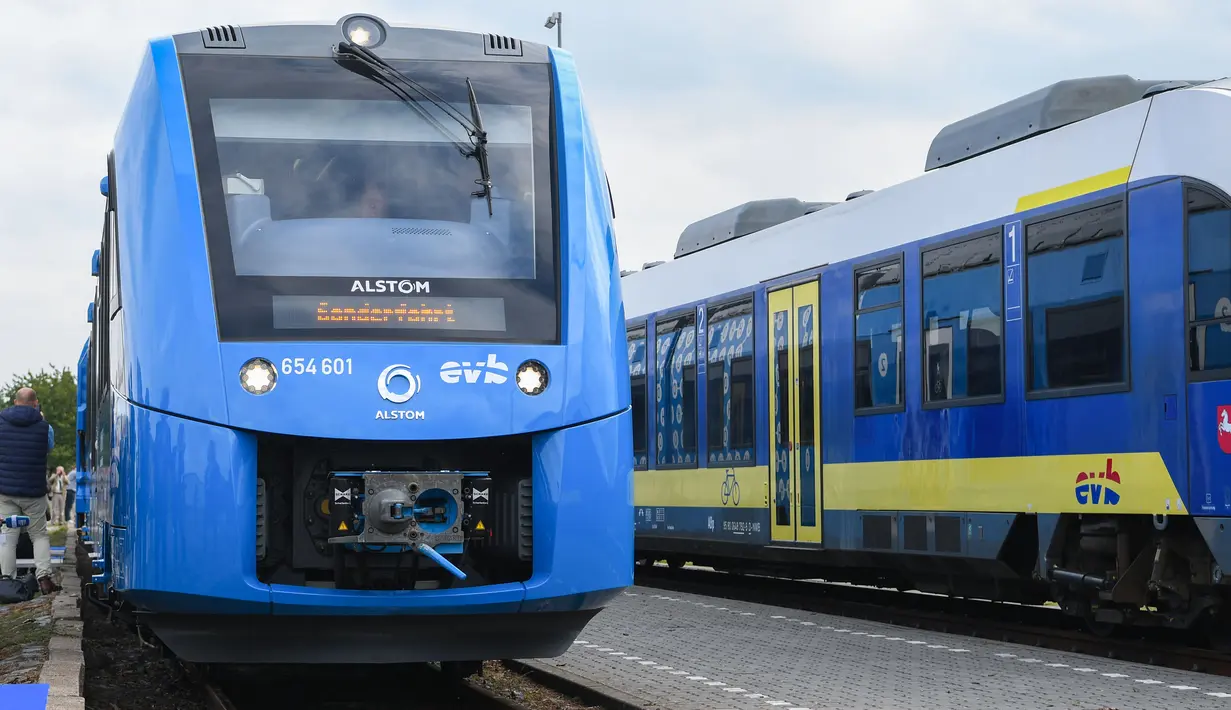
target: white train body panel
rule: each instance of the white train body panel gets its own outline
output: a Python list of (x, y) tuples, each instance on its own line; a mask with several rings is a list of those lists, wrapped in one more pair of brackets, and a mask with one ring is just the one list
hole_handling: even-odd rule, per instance
[(1183, 175), (1201, 179), (1226, 190), (1231, 180), (1231, 81), (1223, 80), (1187, 89), (1167, 92), (922, 175), (916, 178), (627, 276), (622, 279), (626, 316), (631, 319), (737, 290), (803, 270), (875, 253), (903, 244), (984, 223), (1017, 212), (1021, 198), (1098, 175), (1131, 167), (1131, 181), (1166, 175)]

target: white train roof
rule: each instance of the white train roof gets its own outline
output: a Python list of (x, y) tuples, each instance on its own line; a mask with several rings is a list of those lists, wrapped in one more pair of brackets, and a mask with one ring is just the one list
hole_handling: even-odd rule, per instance
[[(851, 259), (1108, 187), (1155, 176), (1183, 175), (1202, 179), (1224, 189), (1231, 185), (1231, 82), (1225, 79), (1173, 90), (1175, 83), (1163, 83), (1164, 92), (1104, 111), (1110, 100), (1102, 96), (1102, 108), (1085, 116), (1071, 104), (1059, 105), (1045, 93), (1058, 87), (1073, 90), (1064, 82), (956, 123), (937, 134), (927, 163), (945, 165), (904, 182), (836, 204), (778, 201), (803, 215), (787, 214), (787, 221), (740, 236), (738, 213), (729, 211), (698, 221), (730, 225), (707, 245), (697, 238), (695, 228), (684, 232), (700, 249), (648, 269), (627, 274), (621, 280), (626, 315), (629, 319), (744, 288), (795, 272)], [(1029, 127), (1016, 137), (1001, 131), (1016, 143), (997, 145), (996, 121), (1026, 117)], [(975, 157), (961, 159), (964, 149)], [(1062, 124), (1049, 130), (1048, 121)]]

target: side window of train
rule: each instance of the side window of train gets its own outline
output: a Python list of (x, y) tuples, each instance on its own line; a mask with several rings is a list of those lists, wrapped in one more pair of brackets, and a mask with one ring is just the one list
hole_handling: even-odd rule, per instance
[(901, 409), (904, 403), (903, 350), (902, 262), (900, 256), (890, 261), (855, 269), (855, 410), (868, 410)]
[(1000, 266), (1003, 246), (1000, 230), (922, 251), (922, 306), (924, 379), (924, 403), (936, 406), (971, 403), (1002, 396), (1003, 342), (1003, 270)]
[[(1231, 369), (1231, 209), (1227, 201), (1199, 188), (1189, 187), (1185, 191), (1187, 248), (1187, 273), (1188, 352), (1190, 372), (1210, 374)], [(1223, 372), (1220, 376), (1229, 377), (1231, 373)]]
[(106, 229), (108, 245), (108, 258), (104, 266), (108, 271), (108, 300), (105, 320), (110, 320), (121, 307), (120, 294), (118, 260), (118, 211), (117, 186), (114, 165), (114, 153), (108, 155), (107, 165), (108, 171), (108, 187), (106, 219)]
[(648, 468), (648, 426), (646, 326), (642, 325), (628, 330), (627, 338), (631, 392), (634, 464), (635, 469), (642, 470)]
[(89, 440), (89, 450), (93, 461), (97, 460), (96, 449), (98, 419), (97, 415), (100, 392), (98, 373), (100, 366), (99, 314), (100, 292), (101, 281), (96, 287), (94, 297), (94, 306), (95, 314), (94, 321), (91, 325), (90, 348), (90, 355), (87, 388), (87, 410), (86, 435)]
[(707, 443), (709, 464), (717, 467), (751, 465), (753, 461), (755, 420), (754, 375), (754, 349), (753, 306), (751, 296), (734, 302), (712, 307), (708, 310), (707, 349)]
[(114, 317), (121, 307), (118, 262), (118, 227), (115, 210), (108, 210), (109, 254), (108, 262), (109, 300), (109, 306), (107, 310), (108, 320)]
[(1026, 225), (1027, 376), (1028, 390), (1034, 392), (1123, 385), (1127, 383), (1128, 361), (1125, 285), (1127, 277), (1125, 209), (1123, 200), (1119, 200)]
[(695, 314), (689, 313), (663, 317), (656, 322), (656, 462), (658, 467), (696, 467), (698, 463), (697, 440), (696, 341)]

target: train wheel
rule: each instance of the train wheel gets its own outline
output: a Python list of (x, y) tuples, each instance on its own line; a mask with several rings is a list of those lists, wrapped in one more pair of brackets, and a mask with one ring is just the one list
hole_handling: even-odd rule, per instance
[(1208, 648), (1219, 653), (1231, 653), (1231, 620), (1216, 609), (1211, 609), (1205, 616), (1205, 623), (1200, 624), (1201, 628), (1201, 634)]

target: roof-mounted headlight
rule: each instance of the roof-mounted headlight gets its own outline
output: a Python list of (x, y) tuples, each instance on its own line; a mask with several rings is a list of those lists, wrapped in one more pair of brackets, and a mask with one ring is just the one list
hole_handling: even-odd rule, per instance
[(375, 48), (383, 43), (387, 37), (384, 23), (374, 17), (363, 15), (353, 15), (345, 18), (341, 21), (341, 30), (344, 37), (355, 45), (369, 49)]

